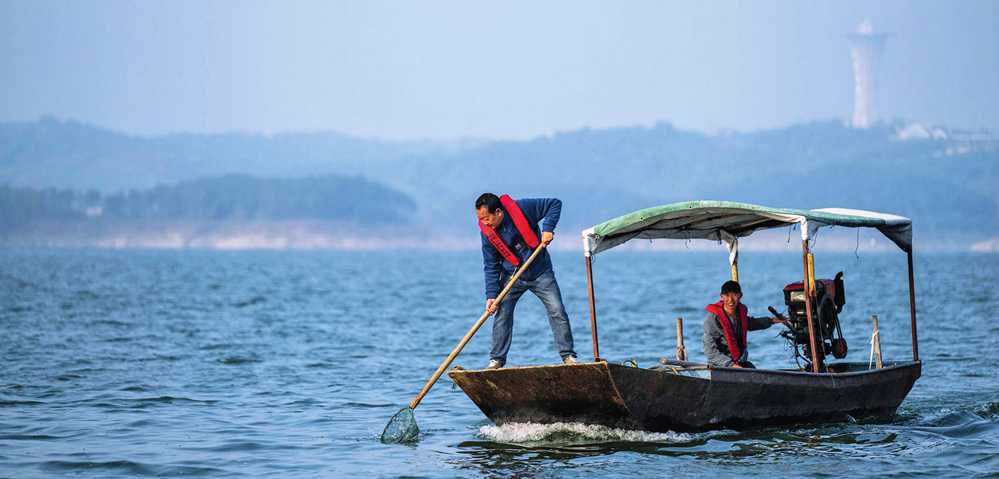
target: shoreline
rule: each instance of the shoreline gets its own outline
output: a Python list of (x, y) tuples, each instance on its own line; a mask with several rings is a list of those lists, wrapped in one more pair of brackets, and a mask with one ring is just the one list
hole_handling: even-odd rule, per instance
[[(284, 251), (305, 250), (362, 251), (416, 250), (425, 251), (471, 251), (480, 249), (479, 239), (472, 234), (456, 235), (440, 235), (400, 234), (396, 231), (377, 234), (323, 232), (296, 230), (279, 231), (184, 231), (123, 233), (88, 236), (25, 235), (21, 236), (8, 235), (0, 236), (0, 248), (106, 249), (111, 250), (139, 249), (172, 250), (249, 251), (256, 250)], [(854, 234), (849, 237), (820, 236), (812, 245), (814, 250), (830, 252), (893, 252), (899, 249), (893, 244), (875, 232), (858, 239)], [(915, 252), (999, 253), (999, 238), (954, 237), (929, 239), (915, 242)], [(614, 251), (645, 252), (726, 252), (725, 245), (709, 240), (633, 240), (614, 249)], [(743, 238), (740, 244), (740, 252), (800, 252), (800, 240), (795, 232), (788, 241), (788, 235), (767, 235), (758, 233), (751, 238)], [(578, 231), (557, 236), (550, 250), (561, 252), (578, 252), (582, 249)]]

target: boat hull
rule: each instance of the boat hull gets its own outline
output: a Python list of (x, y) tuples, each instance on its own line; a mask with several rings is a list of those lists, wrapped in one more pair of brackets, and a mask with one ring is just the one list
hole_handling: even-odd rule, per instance
[(576, 422), (650, 431), (695, 431), (727, 427), (737, 428), (843, 420), (847, 417), (887, 417), (893, 415), (921, 373), (921, 362), (896, 363), (881, 369), (863, 369), (833, 374), (819, 374), (797, 371), (721, 368), (647, 369), (597, 362), (572, 365), (537, 366), (488, 370), (451, 370), (448, 375), (492, 421), (498, 424), (510, 422), (534, 422), (539, 423)]

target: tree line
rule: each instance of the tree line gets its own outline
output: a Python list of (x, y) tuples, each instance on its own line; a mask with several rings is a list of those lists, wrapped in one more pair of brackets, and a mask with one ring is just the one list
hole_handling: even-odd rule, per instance
[(228, 175), (189, 181), (142, 190), (132, 190), (105, 195), (95, 190), (84, 191), (69, 189), (16, 187), (0, 184), (0, 228), (10, 231), (37, 222), (96, 221), (109, 220), (196, 220), (219, 221), (242, 220), (291, 220), (308, 219), (356, 223), (370, 225), (405, 221), (408, 211), (415, 208), (415, 202), (404, 193), (360, 177), (330, 175), (301, 178), (262, 178), (244, 175)]

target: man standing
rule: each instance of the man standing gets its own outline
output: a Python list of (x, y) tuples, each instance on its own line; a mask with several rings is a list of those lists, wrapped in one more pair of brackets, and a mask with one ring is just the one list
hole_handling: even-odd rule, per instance
[[(543, 250), (511, 288), (504, 300), (497, 305), (495, 300), (502, 287), (539, 244), (549, 245), (552, 240), (554, 229), (560, 217), (561, 201), (555, 198), (514, 200), (506, 195), (499, 197), (491, 193), (484, 193), (476, 200), (475, 205), (481, 235), (485, 282), (486, 308), (494, 317), (490, 358), (487, 369), (497, 369), (505, 365), (512, 338), (513, 314), (518, 300), (528, 289), (542, 301), (546, 309), (557, 349), (564, 363), (576, 364), (570, 325), (548, 252)], [(540, 239), (538, 225), (541, 221)]]
[(719, 302), (706, 306), (708, 313), (704, 321), (703, 331), (703, 344), (709, 365), (717, 367), (756, 368), (748, 359), (747, 331), (765, 329), (783, 320), (766, 317), (756, 318), (748, 316), (747, 307), (741, 303), (742, 292), (739, 283), (735, 281), (727, 281), (722, 285)]

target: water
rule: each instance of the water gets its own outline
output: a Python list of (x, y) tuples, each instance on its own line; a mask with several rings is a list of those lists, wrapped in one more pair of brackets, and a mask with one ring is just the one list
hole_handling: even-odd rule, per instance
[[(49, 250), (1, 250), (0, 255), (0, 358), (0, 477), (350, 477), (591, 476), (595, 477), (756, 475), (859, 476), (966, 476), (999, 474), (999, 375), (994, 357), (999, 348), (998, 255), (918, 254), (916, 264), (923, 375), (892, 421), (688, 434), (623, 431), (577, 424), (493, 426), (445, 377), (415, 411), (422, 435), (415, 445), (385, 445), (377, 440), (389, 418), (408, 402), (482, 311), (481, 261), (477, 252), (256, 252)], [(703, 358), (699, 338), (704, 304), (717, 299), (717, 287), (729, 274), (723, 247), (718, 253), (609, 253), (595, 258), (602, 356), (649, 365), (674, 351), (674, 317), (685, 316), (687, 349), (695, 361)], [(846, 271), (847, 304), (843, 316), (852, 361), (867, 361), (871, 313), (879, 314), (887, 360), (911, 358), (904, 254), (860, 252), (859, 257), (818, 250), (817, 269), (822, 278)], [(750, 312), (761, 316), (769, 303), (783, 310), (781, 286), (801, 277), (799, 252), (790, 247), (786, 253), (743, 253), (740, 270)], [(527, 294), (518, 307), (510, 364), (550, 363), (558, 360), (539, 301)], [(556, 253), (554, 259), (581, 359), (591, 355), (582, 261), (578, 254)], [(776, 328), (750, 333), (751, 358), (758, 366), (785, 367), (793, 361)], [(488, 323), (456, 362), (466, 367), (481, 367), (488, 361)]]

